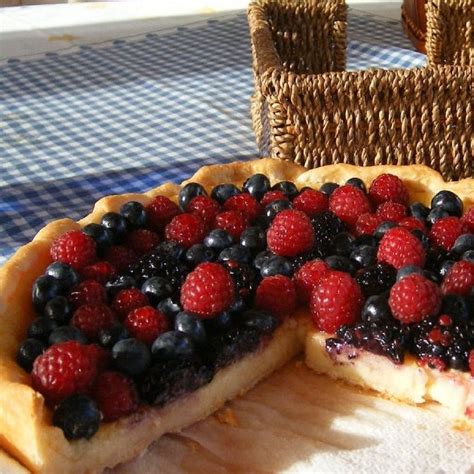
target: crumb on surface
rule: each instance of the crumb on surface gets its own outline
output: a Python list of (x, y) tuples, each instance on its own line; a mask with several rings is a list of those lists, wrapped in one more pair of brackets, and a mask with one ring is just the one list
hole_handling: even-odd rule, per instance
[(224, 407), (224, 408), (216, 412), (214, 416), (216, 417), (216, 418), (220, 423), (229, 425), (234, 427), (238, 427), (239, 425), (236, 415), (233, 409), (232, 409), (228, 407)]

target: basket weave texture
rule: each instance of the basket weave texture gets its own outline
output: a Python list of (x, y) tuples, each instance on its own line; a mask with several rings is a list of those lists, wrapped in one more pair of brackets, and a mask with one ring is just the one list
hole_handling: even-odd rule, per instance
[[(335, 163), (347, 163), (361, 166), (384, 164), (425, 164), (439, 171), (445, 179), (452, 180), (473, 176), (472, 135), (472, 45), (456, 44), (458, 40), (473, 42), (470, 15), (461, 15), (461, 9), (453, 7), (465, 0), (430, 0), (427, 5), (428, 32), (427, 39), (429, 65), (424, 68), (401, 70), (374, 69), (358, 72), (345, 72), (347, 8), (343, 0), (258, 0), (249, 6), (249, 21), (252, 45), (255, 89), (250, 108), (260, 154), (295, 162), (309, 168)], [(445, 37), (445, 31), (458, 31)], [(448, 10), (456, 16), (443, 14)]]

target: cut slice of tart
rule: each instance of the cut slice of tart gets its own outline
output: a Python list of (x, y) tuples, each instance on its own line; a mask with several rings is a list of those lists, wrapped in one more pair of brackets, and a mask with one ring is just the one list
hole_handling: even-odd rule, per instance
[[(433, 369), (438, 359), (425, 360), (417, 354), (396, 360), (337, 340), (337, 350), (327, 350), (336, 330), (356, 324), (367, 296), (353, 273), (369, 267), (372, 259), (392, 259), (389, 249), (376, 256), (382, 236), (360, 235), (357, 247), (369, 247), (350, 260), (348, 250), (356, 240), (354, 233), (369, 233), (374, 222), (399, 218), (400, 224), (376, 230), (380, 235), (392, 227), (417, 228), (415, 248), (435, 242), (456, 248), (448, 257), (470, 268), (472, 218), (460, 219), (456, 201), (438, 203), (428, 220), (451, 219), (433, 227), (427, 238), (426, 219), (413, 220), (440, 190), (451, 190), (468, 210), (474, 203), (473, 180), (445, 184), (436, 172), (422, 166), (360, 168), (343, 164), (307, 171), (296, 165), (270, 159), (204, 167), (181, 186), (167, 184), (147, 193), (105, 197), (96, 204), (92, 213), (77, 223), (67, 219), (48, 224), (31, 243), (21, 248), (0, 271), (0, 446), (35, 472), (95, 472), (133, 458), (163, 433), (177, 431), (203, 418), (306, 349), (307, 365), (319, 371), (415, 404), (431, 399), (451, 407), (456, 418), (472, 419), (472, 381), (466, 356), (472, 336), (458, 359), (445, 359)], [(359, 295), (355, 299), (344, 294), (334, 299), (335, 314), (327, 304), (311, 305), (311, 317), (303, 303), (320, 287), (312, 279), (321, 268), (335, 275), (332, 282), (324, 276), (325, 286), (346, 285)], [(452, 262), (443, 269), (443, 285), (461, 293), (467, 302), (464, 273), (462, 281), (449, 274)], [(303, 287), (295, 275), (304, 264), (318, 261)], [(374, 179), (382, 174), (401, 177), (401, 182), (372, 186)], [(349, 180), (337, 199), (327, 196)], [(385, 205), (389, 197), (398, 196), (403, 203)], [(361, 223), (357, 222), (360, 209), (370, 216)], [(433, 315), (418, 315), (420, 320), (440, 316), (438, 307)], [(402, 224), (402, 214), (410, 213), (412, 219)], [(421, 203), (408, 211), (407, 201)], [(420, 321), (405, 320), (408, 329)], [(409, 353), (413, 346), (403, 346), (400, 351)], [(118, 381), (109, 388), (103, 380)], [(405, 327), (400, 318), (392, 323)]]

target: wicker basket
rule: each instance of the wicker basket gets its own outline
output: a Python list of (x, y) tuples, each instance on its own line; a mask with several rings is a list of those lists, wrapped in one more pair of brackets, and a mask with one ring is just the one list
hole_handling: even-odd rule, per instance
[[(260, 154), (298, 163), (310, 168), (332, 163), (347, 163), (359, 165), (396, 164), (426, 164), (441, 172), (445, 179), (458, 179), (473, 175), (472, 138), (472, 67), (465, 65), (467, 55), (455, 53), (466, 49), (440, 46), (438, 33), (428, 31), (427, 46), (431, 61), (429, 67), (406, 70), (387, 70), (377, 69), (359, 72), (344, 72), (346, 48), (346, 6), (343, 0), (296, 1), (284, 0), (260, 0), (249, 5), (249, 17), (256, 91), (252, 98), (252, 117)], [(448, 30), (437, 15), (444, 9), (439, 6), (449, 1), (431, 0), (427, 8), (428, 28), (437, 25), (436, 31)], [(449, 0), (457, 5), (460, 0)]]

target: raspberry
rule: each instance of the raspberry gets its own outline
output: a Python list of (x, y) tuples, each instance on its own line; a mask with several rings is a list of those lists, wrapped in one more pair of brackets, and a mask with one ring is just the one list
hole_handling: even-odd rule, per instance
[(107, 305), (98, 303), (100, 304), (89, 304), (81, 306), (73, 313), (71, 324), (81, 330), (89, 339), (93, 340), (97, 339), (101, 330), (110, 328), (114, 324), (115, 320), (114, 313)]
[(401, 179), (396, 176), (389, 174), (383, 174), (374, 179), (369, 189), (368, 195), (372, 202), (377, 206), (382, 203), (388, 201), (396, 202), (401, 204), (406, 205), (408, 200), (408, 193), (406, 188)]
[(470, 373), (473, 378), (474, 376), (474, 349), (472, 349), (469, 354), (468, 362), (469, 366)]
[(426, 233), (426, 227), (423, 221), (422, 220), (412, 216), (408, 217), (406, 217), (401, 220), (398, 222), (399, 226), (406, 228), (409, 230), (413, 230), (417, 229), (423, 232), (424, 233)]
[(139, 256), (143, 255), (149, 252), (160, 243), (160, 238), (158, 234), (154, 232), (147, 229), (138, 229), (131, 232), (128, 236), (126, 240), (126, 246), (133, 250), (136, 255)]
[(457, 238), (466, 231), (466, 227), (462, 221), (458, 217), (448, 216), (440, 219), (434, 222), (429, 233), (430, 240), (433, 246), (438, 246), (448, 251), (452, 248)]
[(257, 308), (269, 311), (274, 315), (278, 317), (283, 317), (292, 313), (295, 309), (297, 305), (297, 296), (295, 286), (291, 279), (283, 275), (275, 275), (263, 279), (257, 288), (255, 303)]
[(181, 212), (178, 205), (165, 196), (156, 196), (146, 207), (148, 227), (159, 232), (161, 232), (170, 221)]
[(312, 291), (317, 285), (324, 274), (329, 268), (327, 264), (322, 260), (316, 259), (307, 262), (301, 266), (294, 276), (293, 279), (298, 295), (301, 301), (308, 302), (310, 299)]
[(474, 233), (474, 206), (467, 211), (465, 213), (461, 218), (461, 221), (466, 225), (467, 229), (468, 232), (473, 233)]
[(77, 308), (82, 305), (88, 304), (105, 303), (107, 300), (107, 294), (105, 288), (98, 282), (94, 280), (85, 280), (73, 287), (70, 293), (68, 299), (74, 308)]
[(308, 216), (300, 210), (288, 209), (277, 214), (269, 228), (267, 234), (267, 243), (270, 250), (277, 255), (292, 257), (310, 250), (314, 244), (315, 238), (314, 229)]
[(396, 202), (388, 201), (389, 202), (384, 202), (380, 204), (377, 208), (376, 213), (383, 221), (389, 221), (397, 223), (407, 215), (407, 208), (402, 204)]
[(319, 191), (312, 189), (305, 189), (297, 196), (293, 200), (293, 208), (306, 213), (308, 216), (312, 217), (318, 213), (328, 210), (329, 202), (327, 196), (323, 193)]
[(231, 210), (240, 211), (243, 215), (247, 217), (249, 221), (253, 221), (259, 214), (261, 210), (261, 206), (255, 198), (249, 194), (245, 193), (235, 195), (226, 200), (224, 204), (224, 209), (228, 211)]
[(390, 290), (389, 303), (390, 308), (394, 317), (403, 323), (406, 324), (419, 322), (427, 317), (436, 315), (440, 309), (441, 301), (441, 297), (439, 289), (436, 284), (419, 274), (411, 274), (397, 282)]
[(281, 191), (277, 190), (272, 190), (274, 191), (269, 191), (265, 193), (260, 201), (261, 206), (264, 207), (273, 202), (277, 200), (288, 200), (287, 196)]
[(51, 402), (57, 402), (70, 395), (77, 393), (82, 393), (87, 392), (95, 380), (97, 373), (97, 368), (95, 359), (90, 351), (83, 345), (76, 341), (67, 341), (50, 346), (43, 354), (37, 357), (33, 365), (32, 375), (32, 383), (34, 388), (44, 395), (47, 400)]
[(93, 392), (93, 397), (97, 403), (103, 416), (103, 421), (107, 422), (111, 422), (135, 412), (138, 407), (138, 397), (136, 389), (132, 379), (118, 372), (110, 371), (101, 374), (96, 383)]
[(386, 232), (381, 241), (378, 249), (377, 258), (379, 262), (384, 262), (389, 264), (396, 268), (397, 270), (407, 265), (415, 265), (423, 268), (425, 261), (425, 253), (421, 241), (408, 230), (404, 228), (398, 227)]
[(238, 240), (243, 231), (246, 229), (248, 222), (246, 217), (241, 212), (232, 210), (219, 213), (216, 217), (215, 223), (214, 225), (218, 228), (225, 230), (235, 239), (233, 240)]
[(165, 229), (165, 234), (167, 239), (176, 241), (184, 247), (188, 248), (195, 244), (202, 242), (206, 233), (206, 227), (202, 219), (192, 214), (186, 213), (175, 216)]
[(94, 280), (98, 282), (103, 284), (113, 276), (116, 274), (116, 270), (114, 266), (108, 262), (104, 261), (100, 261), (93, 264), (87, 266), (82, 269), (81, 273), (82, 277), (87, 280)]
[(128, 314), (125, 320), (125, 326), (133, 337), (147, 344), (152, 344), (153, 342), (159, 335), (168, 330), (168, 322), (164, 314), (158, 310), (150, 306), (145, 306), (133, 310)]
[(50, 254), (53, 260), (68, 264), (75, 269), (79, 270), (92, 263), (96, 260), (96, 245), (93, 238), (79, 231), (69, 231), (60, 236), (53, 241), (50, 250)]
[(204, 319), (216, 316), (230, 308), (235, 298), (235, 289), (233, 279), (227, 270), (221, 265), (214, 263), (202, 263), (187, 275), (186, 279), (182, 286), (181, 293), (181, 303), (184, 310), (197, 314)]
[(351, 226), (355, 225), (359, 216), (363, 214), (371, 212), (371, 206), (367, 197), (363, 191), (351, 185), (343, 185), (334, 190), (329, 199), (329, 209), (335, 214), (344, 222)]
[(474, 289), (474, 263), (462, 260), (455, 263), (448, 271), (444, 278), (441, 287), (442, 294), (454, 294), (467, 296)]
[(124, 318), (133, 310), (150, 304), (148, 297), (139, 290), (135, 288), (121, 290), (117, 293), (112, 303), (111, 307), (116, 313), (119, 317)]
[(382, 223), (382, 219), (378, 216), (374, 214), (366, 213), (359, 216), (356, 222), (355, 231), (356, 235), (372, 235), (380, 224)]
[(311, 294), (310, 307), (313, 320), (319, 329), (329, 333), (333, 332), (341, 326), (355, 323), (360, 313), (363, 303), (363, 298), (361, 290), (356, 281), (348, 273), (337, 271), (328, 271), (323, 276)]
[(105, 254), (104, 258), (116, 268), (118, 272), (122, 272), (130, 265), (136, 261), (138, 257), (136, 253), (132, 249), (119, 245), (109, 247)]
[(219, 204), (214, 200), (204, 195), (198, 195), (192, 199), (187, 208), (188, 212), (197, 216), (201, 218), (207, 228), (211, 227), (220, 209)]

